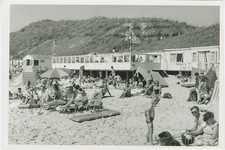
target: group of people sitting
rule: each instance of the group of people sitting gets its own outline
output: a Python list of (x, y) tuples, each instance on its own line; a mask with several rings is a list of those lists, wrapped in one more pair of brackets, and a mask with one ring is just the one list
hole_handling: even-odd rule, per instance
[(146, 86), (143, 86), (143, 82), (140, 81), (137, 86), (133, 86), (133, 84), (128, 81), (126, 81), (125, 86), (123, 89), (123, 91), (120, 97), (120, 98), (129, 97), (137, 95), (141, 95), (142, 94), (144, 96), (151, 97), (152, 93), (153, 94), (160, 96), (162, 92), (161, 86), (159, 85), (159, 81), (155, 80), (153, 83), (153, 80), (148, 80), (145, 85)]
[(214, 119), (214, 113), (206, 110), (202, 112), (200, 111), (199, 107), (195, 106), (194, 106), (191, 108), (191, 112), (192, 114), (195, 118), (195, 120), (193, 128), (190, 129), (186, 129), (185, 133), (183, 134), (190, 135), (194, 139), (191, 143), (187, 143), (187, 145), (192, 146), (213, 146), (218, 145), (219, 131), (219, 126), (218, 122)]
[(193, 88), (190, 92), (190, 93), (189, 97), (187, 101), (194, 101), (198, 103), (199, 104), (205, 104), (207, 105), (210, 101), (213, 91), (213, 88), (209, 88), (207, 85), (207, 82), (208, 78), (206, 76), (202, 75), (200, 77), (199, 73), (196, 72), (195, 75), (196, 76), (195, 81), (195, 88)]
[(35, 86), (30, 85), (30, 81), (28, 81), (23, 89), (23, 93), (21, 88), (18, 88), (18, 92), (14, 93), (14, 98), (20, 98), (21, 100), (21, 105), (26, 104), (24, 105), (28, 104), (33, 107), (42, 107), (46, 109), (50, 109), (55, 108), (60, 105), (65, 110), (71, 106), (72, 103), (74, 107), (75, 108), (80, 109), (86, 107), (90, 106), (88, 105), (93, 105), (95, 97), (97, 93), (101, 93), (101, 98), (105, 96), (107, 93), (111, 96), (112, 96), (108, 88), (107, 80), (104, 79), (102, 82), (104, 84), (97, 90), (96, 90), (91, 99), (88, 99), (87, 94), (84, 89), (83, 89), (79, 86), (81, 85), (75, 84), (74, 80), (69, 80), (64, 84), (60, 84), (57, 80), (47, 79), (43, 79), (38, 81), (41, 83), (39, 83)]
[[(214, 146), (218, 145), (219, 131), (219, 126), (218, 122), (214, 119), (214, 115), (213, 113), (208, 111), (200, 112), (200, 110), (197, 106), (193, 106), (191, 109), (191, 112), (192, 114), (195, 118), (194, 126), (190, 129), (186, 129), (186, 131), (181, 135), (185, 135), (182, 139), (183, 144), (189, 146)], [(155, 145), (168, 146), (181, 146), (181, 143), (167, 131), (164, 131), (159, 134), (155, 142), (154, 143)]]

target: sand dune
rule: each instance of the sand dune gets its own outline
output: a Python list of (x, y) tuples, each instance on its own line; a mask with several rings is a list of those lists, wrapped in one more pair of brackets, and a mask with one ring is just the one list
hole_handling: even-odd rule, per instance
[[(15, 106), (9, 108), (9, 127), (8, 136), (9, 144), (20, 144), (31, 145), (35, 144), (40, 145), (111, 145), (144, 145), (147, 128), (143, 112), (150, 99), (140, 96), (136, 96), (129, 98), (120, 99), (118, 98), (122, 91), (114, 88), (110, 86), (110, 91), (114, 97), (108, 97), (103, 99), (104, 105), (103, 103), (104, 108), (116, 110), (122, 113), (121, 115), (89, 121), (81, 123), (77, 123), (68, 119), (74, 115), (78, 115), (90, 113), (89, 111), (80, 112), (75, 114), (62, 114), (56, 111), (51, 112), (48, 110), (43, 110), (43, 115), (37, 115), (38, 109), (19, 109)], [(156, 111), (156, 117), (154, 121), (154, 134), (156, 135), (163, 131), (168, 131), (175, 135), (179, 134), (184, 130), (191, 127), (194, 119), (190, 111), (190, 107), (197, 105), (190, 102), (186, 102), (190, 89), (182, 87), (176, 84), (177, 80), (173, 75), (164, 79), (169, 83), (169, 88), (163, 88), (163, 93), (167, 92), (172, 93), (173, 99), (163, 99), (163, 97), (155, 109)], [(91, 89), (87, 91), (89, 98), (94, 91), (95, 90)]]

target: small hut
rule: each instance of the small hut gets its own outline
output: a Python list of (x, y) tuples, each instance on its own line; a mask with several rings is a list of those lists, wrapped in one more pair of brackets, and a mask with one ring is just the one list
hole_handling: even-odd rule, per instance
[(52, 62), (51, 58), (52, 60), (51, 56), (45, 55), (33, 54), (30, 54), (26, 55), (23, 59), (23, 71), (26, 72), (34, 72), (35, 70), (39, 70), (40, 67), (45, 68), (52, 68)]

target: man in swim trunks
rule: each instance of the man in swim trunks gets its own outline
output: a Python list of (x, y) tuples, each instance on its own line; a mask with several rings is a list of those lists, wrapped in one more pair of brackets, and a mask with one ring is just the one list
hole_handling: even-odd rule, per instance
[(148, 131), (146, 137), (146, 142), (150, 144), (148, 145), (152, 145), (153, 139), (153, 121), (155, 117), (155, 113), (154, 106), (156, 106), (158, 103), (160, 99), (155, 95), (153, 95), (151, 100), (150, 103), (150, 104), (147, 108), (144, 113), (145, 115), (147, 125), (148, 129)]

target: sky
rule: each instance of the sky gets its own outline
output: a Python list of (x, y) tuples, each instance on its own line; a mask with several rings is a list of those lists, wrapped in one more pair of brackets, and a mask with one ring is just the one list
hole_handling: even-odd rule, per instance
[(56, 21), (63, 20), (78, 20), (91, 18), (99, 16), (104, 16), (108, 18), (116, 18), (126, 17), (124, 18), (152, 17), (168, 19), (172, 20), (176, 20), (180, 22), (185, 22), (190, 25), (206, 27), (216, 23), (220, 23), (220, 10), (219, 6), (169, 6), (171, 5), (163, 6), (157, 6), (147, 5), (149, 6), (127, 5), (10, 5), (10, 32), (14, 32), (17, 31), (33, 22), (35, 22), (43, 20), (48, 19)]

